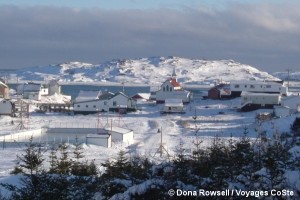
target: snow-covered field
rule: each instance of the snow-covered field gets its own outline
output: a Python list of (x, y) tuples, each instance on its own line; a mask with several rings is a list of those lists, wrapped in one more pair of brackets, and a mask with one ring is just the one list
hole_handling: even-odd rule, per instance
[[(113, 147), (109, 148), (91, 145), (83, 145), (86, 157), (89, 159), (94, 159), (98, 165), (108, 159), (113, 159), (121, 149), (130, 154), (135, 154), (144, 155), (158, 162), (167, 158), (165, 154), (162, 158), (156, 153), (160, 144), (160, 133), (158, 133), (158, 129), (162, 130), (163, 136), (163, 143), (168, 152), (171, 156), (175, 156), (180, 144), (187, 152), (191, 152), (195, 147), (194, 143), (198, 140), (202, 141), (201, 147), (204, 148), (210, 145), (214, 136), (229, 138), (230, 136), (237, 137), (242, 136), (246, 127), (249, 135), (255, 141), (258, 131), (266, 130), (268, 137), (272, 138), (275, 132), (281, 133), (289, 131), (290, 127), (296, 116), (291, 116), (284, 118), (280, 118), (265, 122), (259, 127), (254, 118), (258, 112), (269, 112), (272, 110), (262, 110), (245, 113), (238, 112), (236, 108), (240, 102), (240, 98), (229, 100), (197, 100), (186, 106), (186, 114), (176, 114), (160, 115), (161, 105), (149, 103), (144, 103), (140, 104), (140, 110), (136, 112), (124, 115), (120, 115), (111, 113), (104, 113), (99, 116), (95, 115), (79, 115), (71, 116), (66, 114), (48, 113), (43, 114), (31, 112), (29, 119), (24, 119), (24, 125), (34, 129), (39, 128), (45, 125), (49, 126), (78, 127), (100, 127), (109, 126), (112, 121), (114, 126), (118, 126), (134, 130), (134, 144), (129, 145), (125, 143), (113, 143)], [(15, 164), (17, 154), (23, 153), (23, 147), (18, 146), (16, 143), (10, 144), (8, 143), (1, 147), (0, 168), (0, 175), (1, 179), (9, 175)], [(0, 116), (0, 134), (2, 135), (17, 132), (18, 119), (7, 116)], [(198, 116), (195, 121), (192, 116)], [(10, 124), (13, 119), (15, 124)]]

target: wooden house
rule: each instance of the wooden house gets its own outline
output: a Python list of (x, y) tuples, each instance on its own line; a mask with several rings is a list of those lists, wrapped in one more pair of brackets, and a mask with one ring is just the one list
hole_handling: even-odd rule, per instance
[(10, 97), (9, 92), (9, 88), (4, 82), (0, 81), (0, 98), (7, 99), (11, 98)]
[(241, 97), (241, 111), (250, 111), (255, 110), (261, 108), (272, 108), (276, 105), (280, 105), (281, 99), (281, 94), (277, 93), (274, 94), (270, 93), (260, 93), (246, 92), (242, 92)]
[[(81, 92), (80, 96), (76, 98), (75, 102), (74, 103), (74, 113), (77, 114), (86, 114), (111, 111), (116, 112), (125, 113), (129, 111), (135, 111), (136, 109), (136, 101), (132, 99), (123, 93), (121, 92), (115, 94), (110, 92), (97, 92), (92, 95), (92, 93), (86, 92)], [(88, 96), (84, 96), (85, 93)]]
[(159, 90), (151, 92), (150, 99), (150, 100), (154, 100), (158, 103), (164, 103), (166, 99), (178, 99), (182, 100), (183, 103), (189, 103), (191, 100), (192, 96), (190, 92), (186, 90), (183, 90), (180, 83), (177, 81), (175, 69), (174, 70), (172, 76), (172, 77), (167, 80), (161, 85)]
[(41, 96), (44, 96), (49, 94), (48, 88), (41, 84), (32, 82), (28, 82), (17, 86), (17, 94), (22, 94), (24, 99), (39, 100), (41, 99)]
[(208, 90), (208, 98), (211, 99), (226, 99), (231, 98), (231, 96), (230, 85), (228, 84), (222, 84), (224, 83), (217, 85), (212, 88)]
[(248, 81), (232, 81), (230, 84), (230, 88), (231, 94), (233, 97), (237, 97), (241, 96), (242, 91), (243, 92), (262, 93), (281, 94), (282, 96), (286, 96), (287, 94), (287, 89), (282, 83), (267, 81), (260, 81), (250, 80)]

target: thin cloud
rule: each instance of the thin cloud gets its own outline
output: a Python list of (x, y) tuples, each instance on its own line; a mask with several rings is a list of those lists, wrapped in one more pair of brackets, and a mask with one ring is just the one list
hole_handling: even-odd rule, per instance
[(246, 5), (236, 4), (226, 9), (214, 9), (206, 7), (188, 7), (178, 10), (164, 8), (158, 9), (132, 9), (114, 10), (92, 9), (76, 9), (60, 7), (35, 6), (31, 7), (11, 6), (0, 6), (0, 61), (0, 68), (33, 66), (38, 65), (45, 65), (77, 60), (86, 62), (97, 63), (117, 58), (129, 58), (172, 55), (192, 58), (223, 59), (232, 59), (259, 67), (270, 72), (270, 67), (275, 67), (279, 70), (281, 66), (289, 67), (294, 66), (298, 63), (299, 41), (298, 37), (300, 17), (296, 5), (284, 5), (289, 12), (280, 11), (281, 5), (276, 4)]

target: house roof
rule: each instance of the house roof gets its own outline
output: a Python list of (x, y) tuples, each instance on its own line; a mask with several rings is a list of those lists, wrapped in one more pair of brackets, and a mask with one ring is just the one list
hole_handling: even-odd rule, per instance
[(8, 87), (4, 82), (0, 81), (0, 85), (4, 86), (5, 88), (9, 88)]
[(108, 133), (104, 134), (87, 134), (87, 136), (85, 137), (90, 138), (109, 138), (110, 136), (110, 134)]
[(242, 85), (240, 84), (245, 84), (260, 85), (275, 85), (282, 86), (282, 84), (277, 82), (268, 81), (264, 81), (248, 80), (237, 80), (235, 81), (231, 81), (230, 84), (232, 85), (237, 84)]
[(132, 132), (132, 130), (119, 127), (113, 126), (112, 127), (108, 127), (104, 129), (106, 130), (122, 134), (126, 134)]
[(173, 87), (180, 87), (180, 83), (179, 82), (178, 83), (176, 79), (172, 78), (171, 77), (170, 83), (171, 83)]
[(127, 95), (122, 92), (117, 92), (119, 93), (115, 93), (111, 98), (108, 99), (111, 99), (119, 95), (125, 96), (126, 98), (131, 99), (131, 98), (127, 96)]
[(93, 100), (99, 99), (99, 96), (103, 93), (100, 91), (86, 91), (80, 90), (79, 94), (78, 95), (75, 100), (76, 102), (80, 102), (84, 101)]
[(150, 97), (150, 93), (138, 93), (133, 96), (131, 97), (134, 98), (139, 98), (137, 97), (144, 99), (149, 99)]
[(106, 100), (112, 98), (115, 94), (111, 92), (104, 92), (97, 98), (100, 100)]

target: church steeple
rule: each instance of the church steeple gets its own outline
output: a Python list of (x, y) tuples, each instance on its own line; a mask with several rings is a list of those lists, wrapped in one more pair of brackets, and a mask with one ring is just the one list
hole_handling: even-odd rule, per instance
[(175, 80), (177, 75), (176, 74), (175, 66), (173, 69), (172, 78), (175, 78)]

